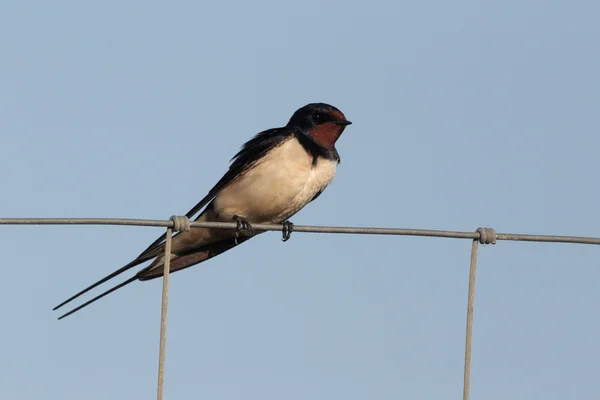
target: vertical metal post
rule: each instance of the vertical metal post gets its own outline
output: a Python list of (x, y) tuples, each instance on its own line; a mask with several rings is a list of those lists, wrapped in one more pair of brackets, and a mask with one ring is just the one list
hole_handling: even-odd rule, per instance
[(470, 390), (470, 377), (472, 338), (473, 317), (476, 268), (478, 245), (478, 239), (473, 240), (471, 255), (469, 279), (468, 296), (467, 318), (466, 327), (465, 361), (464, 368), (464, 377), (463, 400), (469, 400)]
[(159, 357), (158, 380), (158, 385), (157, 396), (158, 400), (163, 400), (164, 384), (164, 371), (166, 348), (167, 313), (168, 303), (168, 290), (170, 270), (171, 249), (173, 228), (168, 227), (165, 245), (164, 268), (162, 297), (161, 320), (160, 338)]

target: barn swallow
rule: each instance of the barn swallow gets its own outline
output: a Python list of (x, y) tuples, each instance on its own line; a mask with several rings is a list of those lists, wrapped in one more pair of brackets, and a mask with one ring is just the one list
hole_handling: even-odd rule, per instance
[[(312, 103), (298, 109), (284, 127), (270, 129), (259, 133), (243, 145), (240, 151), (232, 158), (230, 168), (201, 201), (185, 215), (190, 218), (202, 210), (194, 221), (215, 221), (226, 222), (237, 221), (238, 230), (207, 228), (196, 228), (175, 234), (172, 241), (170, 272), (174, 273), (212, 258), (246, 241), (254, 236), (251, 224), (277, 224), (282, 223), (286, 226), (294, 226), (288, 220), (309, 203), (317, 198), (334, 178), (340, 159), (335, 143), (347, 126), (351, 124), (340, 110), (333, 106), (322, 103)], [(130, 278), (61, 316), (59, 320), (136, 280), (145, 281), (163, 276), (164, 267), (165, 233), (132, 261), (56, 306), (53, 310), (58, 309), (101, 284), (134, 267), (149, 260), (154, 260)]]

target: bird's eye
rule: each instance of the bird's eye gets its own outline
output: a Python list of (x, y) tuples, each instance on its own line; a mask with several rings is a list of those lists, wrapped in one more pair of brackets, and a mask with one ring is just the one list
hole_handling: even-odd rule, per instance
[(319, 123), (323, 121), (324, 119), (324, 115), (321, 113), (315, 113), (313, 117), (315, 122)]

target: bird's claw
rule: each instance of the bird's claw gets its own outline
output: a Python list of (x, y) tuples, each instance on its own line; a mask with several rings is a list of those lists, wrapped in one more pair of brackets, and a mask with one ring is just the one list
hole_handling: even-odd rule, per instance
[(236, 245), (239, 244), (238, 241), (239, 238), (242, 230), (247, 230), (250, 237), (254, 235), (254, 231), (251, 225), (245, 218), (237, 216), (234, 216), (233, 220), (236, 221), (235, 243)]
[(285, 242), (289, 240), (293, 231), (294, 227), (294, 224), (288, 220), (287, 220), (283, 222), (282, 233), (282, 241)]

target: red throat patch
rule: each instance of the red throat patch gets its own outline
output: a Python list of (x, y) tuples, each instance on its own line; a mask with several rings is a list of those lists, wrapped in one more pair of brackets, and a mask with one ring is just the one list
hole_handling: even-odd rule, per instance
[(322, 124), (315, 127), (310, 130), (310, 135), (314, 142), (323, 147), (328, 149), (332, 149), (343, 131), (344, 127), (339, 125), (332, 122), (328, 122), (323, 124)]

